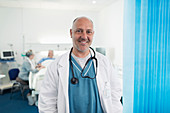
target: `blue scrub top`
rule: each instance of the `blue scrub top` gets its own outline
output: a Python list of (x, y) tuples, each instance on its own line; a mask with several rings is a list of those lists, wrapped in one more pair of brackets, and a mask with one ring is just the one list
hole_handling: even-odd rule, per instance
[[(98, 91), (97, 83), (96, 82), (96, 77), (95, 79), (83, 78), (81, 76), (81, 72), (79, 72), (83, 69), (81, 67), (76, 61), (73, 57), (71, 57), (73, 65), (74, 76), (79, 80), (78, 84), (73, 84), (71, 83), (72, 75), (71, 66), (70, 64), (69, 75), (69, 97), (70, 113), (103, 113), (102, 107), (101, 106), (100, 99)], [(83, 76), (89, 76), (93, 78), (95, 75), (95, 71), (93, 61), (90, 61), (86, 67), (83, 72)]]

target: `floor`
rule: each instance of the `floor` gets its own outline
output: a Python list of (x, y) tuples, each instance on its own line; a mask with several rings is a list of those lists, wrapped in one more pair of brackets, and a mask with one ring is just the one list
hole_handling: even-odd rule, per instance
[(26, 98), (26, 93), (28, 92), (25, 92), (25, 97), (24, 101), (23, 99), (20, 92), (19, 91), (14, 93), (12, 97), (12, 99), (10, 99), (10, 89), (3, 91), (3, 94), (0, 95), (0, 113), (38, 113), (38, 107), (34, 105), (35, 106), (32, 106), (28, 105), (28, 102)]

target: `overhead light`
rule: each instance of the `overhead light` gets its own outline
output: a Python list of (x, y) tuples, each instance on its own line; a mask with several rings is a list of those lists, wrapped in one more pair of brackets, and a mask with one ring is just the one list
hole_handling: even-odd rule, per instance
[(96, 0), (93, 0), (92, 3), (95, 4), (96, 4)]

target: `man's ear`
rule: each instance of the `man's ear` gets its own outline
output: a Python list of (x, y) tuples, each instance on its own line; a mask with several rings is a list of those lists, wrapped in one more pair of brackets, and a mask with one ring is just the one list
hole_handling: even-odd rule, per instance
[(95, 32), (96, 31), (93, 31), (93, 36)]
[(72, 39), (72, 29), (70, 29), (70, 36)]

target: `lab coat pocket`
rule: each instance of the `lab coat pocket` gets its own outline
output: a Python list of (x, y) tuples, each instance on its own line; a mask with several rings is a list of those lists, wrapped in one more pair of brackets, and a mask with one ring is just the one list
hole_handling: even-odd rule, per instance
[(111, 98), (111, 90), (110, 83), (109, 82), (105, 82), (105, 84), (103, 92), (103, 98), (106, 99)]

